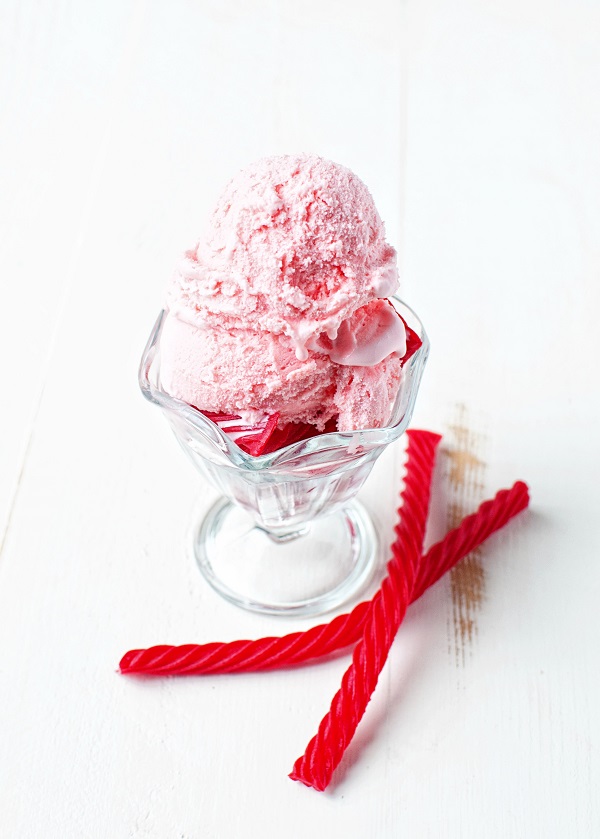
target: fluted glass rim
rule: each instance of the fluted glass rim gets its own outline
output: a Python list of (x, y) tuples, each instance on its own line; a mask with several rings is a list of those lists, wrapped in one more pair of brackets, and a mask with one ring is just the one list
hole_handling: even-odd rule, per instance
[(413, 309), (398, 297), (389, 298), (397, 310), (420, 337), (422, 344), (403, 367), (404, 375), (410, 374), (408, 403), (401, 412), (403, 388), (401, 383), (392, 413), (392, 423), (382, 427), (323, 433), (308, 439), (300, 440), (268, 454), (254, 456), (245, 452), (215, 423), (198, 410), (187, 403), (170, 395), (160, 387), (159, 379), (152, 382), (151, 372), (160, 348), (160, 339), (167, 311), (161, 309), (148, 339), (139, 365), (138, 378), (140, 388), (144, 397), (167, 413), (176, 415), (187, 422), (209, 443), (217, 447), (229, 460), (232, 466), (255, 472), (282, 466), (300, 456), (305, 457), (317, 452), (345, 448), (373, 448), (387, 445), (403, 434), (413, 410), (421, 377), (429, 352), (430, 344), (422, 322)]

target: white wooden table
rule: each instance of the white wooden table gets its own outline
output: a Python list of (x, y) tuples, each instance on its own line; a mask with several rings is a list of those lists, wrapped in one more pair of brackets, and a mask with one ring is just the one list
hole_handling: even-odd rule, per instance
[[(22, 839), (363, 836), (386, 837), (600, 837), (600, 681), (599, 378), (600, 6), (592, 0), (456, 0), (255, 2), (0, 0), (1, 443), (0, 448), (0, 835)], [(120, 656), (130, 647), (275, 635), (312, 624), (246, 614), (221, 601), (200, 578), (189, 553), (190, 522), (215, 499), (182, 457), (161, 416), (141, 399), (135, 379), (138, 360), (178, 254), (194, 241), (221, 187), (234, 171), (265, 154), (312, 150), (348, 165), (370, 186), (400, 257), (403, 295), (426, 322), (433, 347), (413, 424), (446, 434), (435, 485), (430, 538), (440, 535), (453, 515), (521, 477), (532, 487), (532, 509), (410, 610), (364, 719), (330, 790), (321, 795), (286, 778), (326, 710), (349, 660), (346, 656), (307, 668), (261, 675), (151, 680), (128, 679), (115, 673)], [(379, 462), (361, 497), (375, 517), (384, 545), (390, 542), (402, 467), (402, 445)]]

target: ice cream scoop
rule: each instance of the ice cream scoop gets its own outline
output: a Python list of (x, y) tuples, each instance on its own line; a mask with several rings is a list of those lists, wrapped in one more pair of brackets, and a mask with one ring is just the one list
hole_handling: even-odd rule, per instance
[(398, 387), (407, 348), (405, 324), (385, 298), (398, 288), (395, 250), (385, 240), (384, 227), (367, 187), (347, 168), (311, 154), (264, 158), (238, 174), (228, 183), (210, 218), (207, 231), (185, 255), (169, 286), (167, 297), (168, 312), (161, 343), (161, 382), (166, 391), (203, 411), (239, 415), (250, 421), (278, 414), (278, 424), (306, 423), (321, 431), (335, 419), (339, 431), (385, 425)]

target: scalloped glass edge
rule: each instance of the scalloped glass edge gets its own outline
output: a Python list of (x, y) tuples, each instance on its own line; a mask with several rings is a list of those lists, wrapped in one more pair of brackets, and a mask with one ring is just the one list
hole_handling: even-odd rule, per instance
[[(370, 448), (387, 445), (402, 435), (411, 418), (423, 371), (429, 354), (430, 344), (422, 322), (413, 310), (398, 297), (389, 298), (398, 312), (419, 336), (423, 344), (404, 365), (402, 378), (392, 413), (392, 421), (387, 426), (343, 432), (330, 432), (293, 443), (272, 453), (255, 456), (246, 453), (217, 425), (195, 408), (184, 402), (171, 396), (160, 387), (157, 366), (161, 335), (166, 313), (164, 309), (159, 313), (142, 355), (138, 375), (139, 386), (145, 398), (165, 411), (184, 419), (209, 443), (216, 446), (231, 461), (231, 465), (254, 472), (279, 467), (285, 467), (286, 463), (313, 453), (343, 447), (351, 450)], [(403, 399), (408, 385), (408, 400)]]

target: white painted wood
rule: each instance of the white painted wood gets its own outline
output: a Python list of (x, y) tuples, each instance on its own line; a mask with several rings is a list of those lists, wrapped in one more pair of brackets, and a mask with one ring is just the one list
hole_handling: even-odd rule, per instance
[[(600, 834), (600, 739), (598, 507), (598, 228), (600, 213), (598, 8), (587, 2), (375, 2), (116, 2), (76, 4), (49, 0), (0, 2), (0, 249), (2, 264), (0, 526), (5, 535), (0, 553), (0, 796), (2, 835), (24, 837), (205, 837), (337, 835), (391, 837), (594, 837)], [(463, 615), (455, 584), (441, 583), (410, 610), (370, 707), (330, 792), (318, 795), (286, 777), (326, 710), (347, 663), (345, 658), (291, 672), (184, 680), (131, 680), (115, 674), (120, 655), (131, 646), (271, 635), (311, 624), (249, 616), (219, 601), (202, 582), (188, 553), (190, 522), (215, 496), (195, 478), (159, 415), (137, 394), (136, 366), (177, 254), (194, 239), (221, 185), (236, 169), (262, 154), (311, 149), (346, 163), (368, 183), (400, 253), (404, 295), (428, 324), (433, 348), (414, 423), (446, 432), (446, 449), (436, 481), (431, 538), (444, 530), (447, 502), (470, 504), (521, 477), (531, 484), (534, 509), (484, 549), (482, 595)], [(401, 446), (380, 462), (362, 495), (389, 543), (401, 470)], [(480, 467), (477, 478), (456, 486), (449, 481), (462, 426)], [(466, 613), (471, 635), (459, 631)]]

